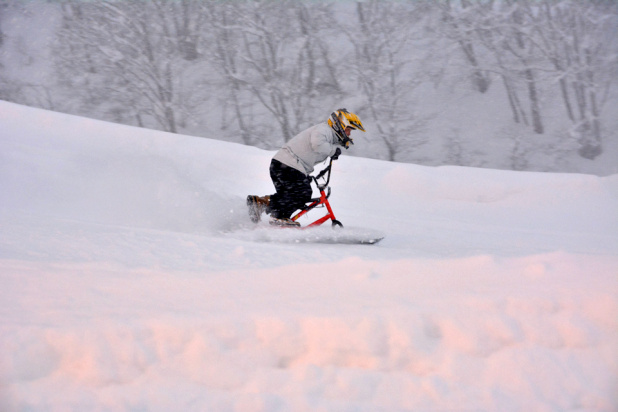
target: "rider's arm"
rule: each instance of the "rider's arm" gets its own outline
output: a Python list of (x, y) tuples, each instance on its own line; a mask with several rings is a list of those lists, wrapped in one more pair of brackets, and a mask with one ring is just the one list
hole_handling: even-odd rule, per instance
[(335, 154), (337, 147), (331, 141), (330, 136), (326, 135), (318, 129), (315, 129), (311, 135), (311, 147), (313, 151), (317, 154), (318, 161), (322, 161), (329, 157), (333, 156)]

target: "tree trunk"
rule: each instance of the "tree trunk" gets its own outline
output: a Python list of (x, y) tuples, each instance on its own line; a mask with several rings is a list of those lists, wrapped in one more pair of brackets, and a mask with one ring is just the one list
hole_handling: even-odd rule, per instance
[(530, 103), (530, 107), (532, 119), (533, 127), (534, 131), (538, 134), (544, 134), (544, 127), (542, 121), (540, 110), (536, 86), (532, 70), (528, 68), (525, 71), (525, 77), (527, 82), (528, 88), (528, 92)]

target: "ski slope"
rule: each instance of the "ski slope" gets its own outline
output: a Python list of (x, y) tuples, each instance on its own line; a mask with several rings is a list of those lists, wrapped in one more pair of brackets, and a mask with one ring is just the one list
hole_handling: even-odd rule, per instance
[(138, 129), (0, 102), (0, 411), (604, 411), (618, 409), (618, 175), (606, 176), (529, 173), (453, 167), (432, 168), (342, 156), (333, 166), (331, 205), (346, 228), (377, 230), (387, 235), (378, 245), (345, 245), (304, 242), (287, 231), (249, 225), (244, 203), (247, 194), (265, 195), (274, 191), (267, 172), (272, 152), (224, 142)]

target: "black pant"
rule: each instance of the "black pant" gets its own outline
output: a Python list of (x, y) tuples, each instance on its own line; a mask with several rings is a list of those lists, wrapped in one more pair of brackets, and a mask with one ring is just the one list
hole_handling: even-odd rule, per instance
[(277, 160), (273, 159), (270, 166), (270, 175), (276, 190), (276, 194), (271, 195), (270, 200), (269, 211), (270, 215), (276, 218), (290, 218), (293, 212), (305, 205), (312, 198), (312, 190), (309, 177), (298, 170), (283, 164)]

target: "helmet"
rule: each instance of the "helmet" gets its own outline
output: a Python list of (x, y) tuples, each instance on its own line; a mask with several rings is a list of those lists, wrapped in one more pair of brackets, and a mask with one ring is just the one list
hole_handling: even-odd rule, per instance
[(353, 145), (353, 140), (345, 134), (345, 129), (348, 127), (365, 132), (361, 122), (356, 114), (348, 112), (344, 107), (333, 112), (328, 120), (328, 124), (332, 127), (343, 146), (347, 149), (351, 143)]

